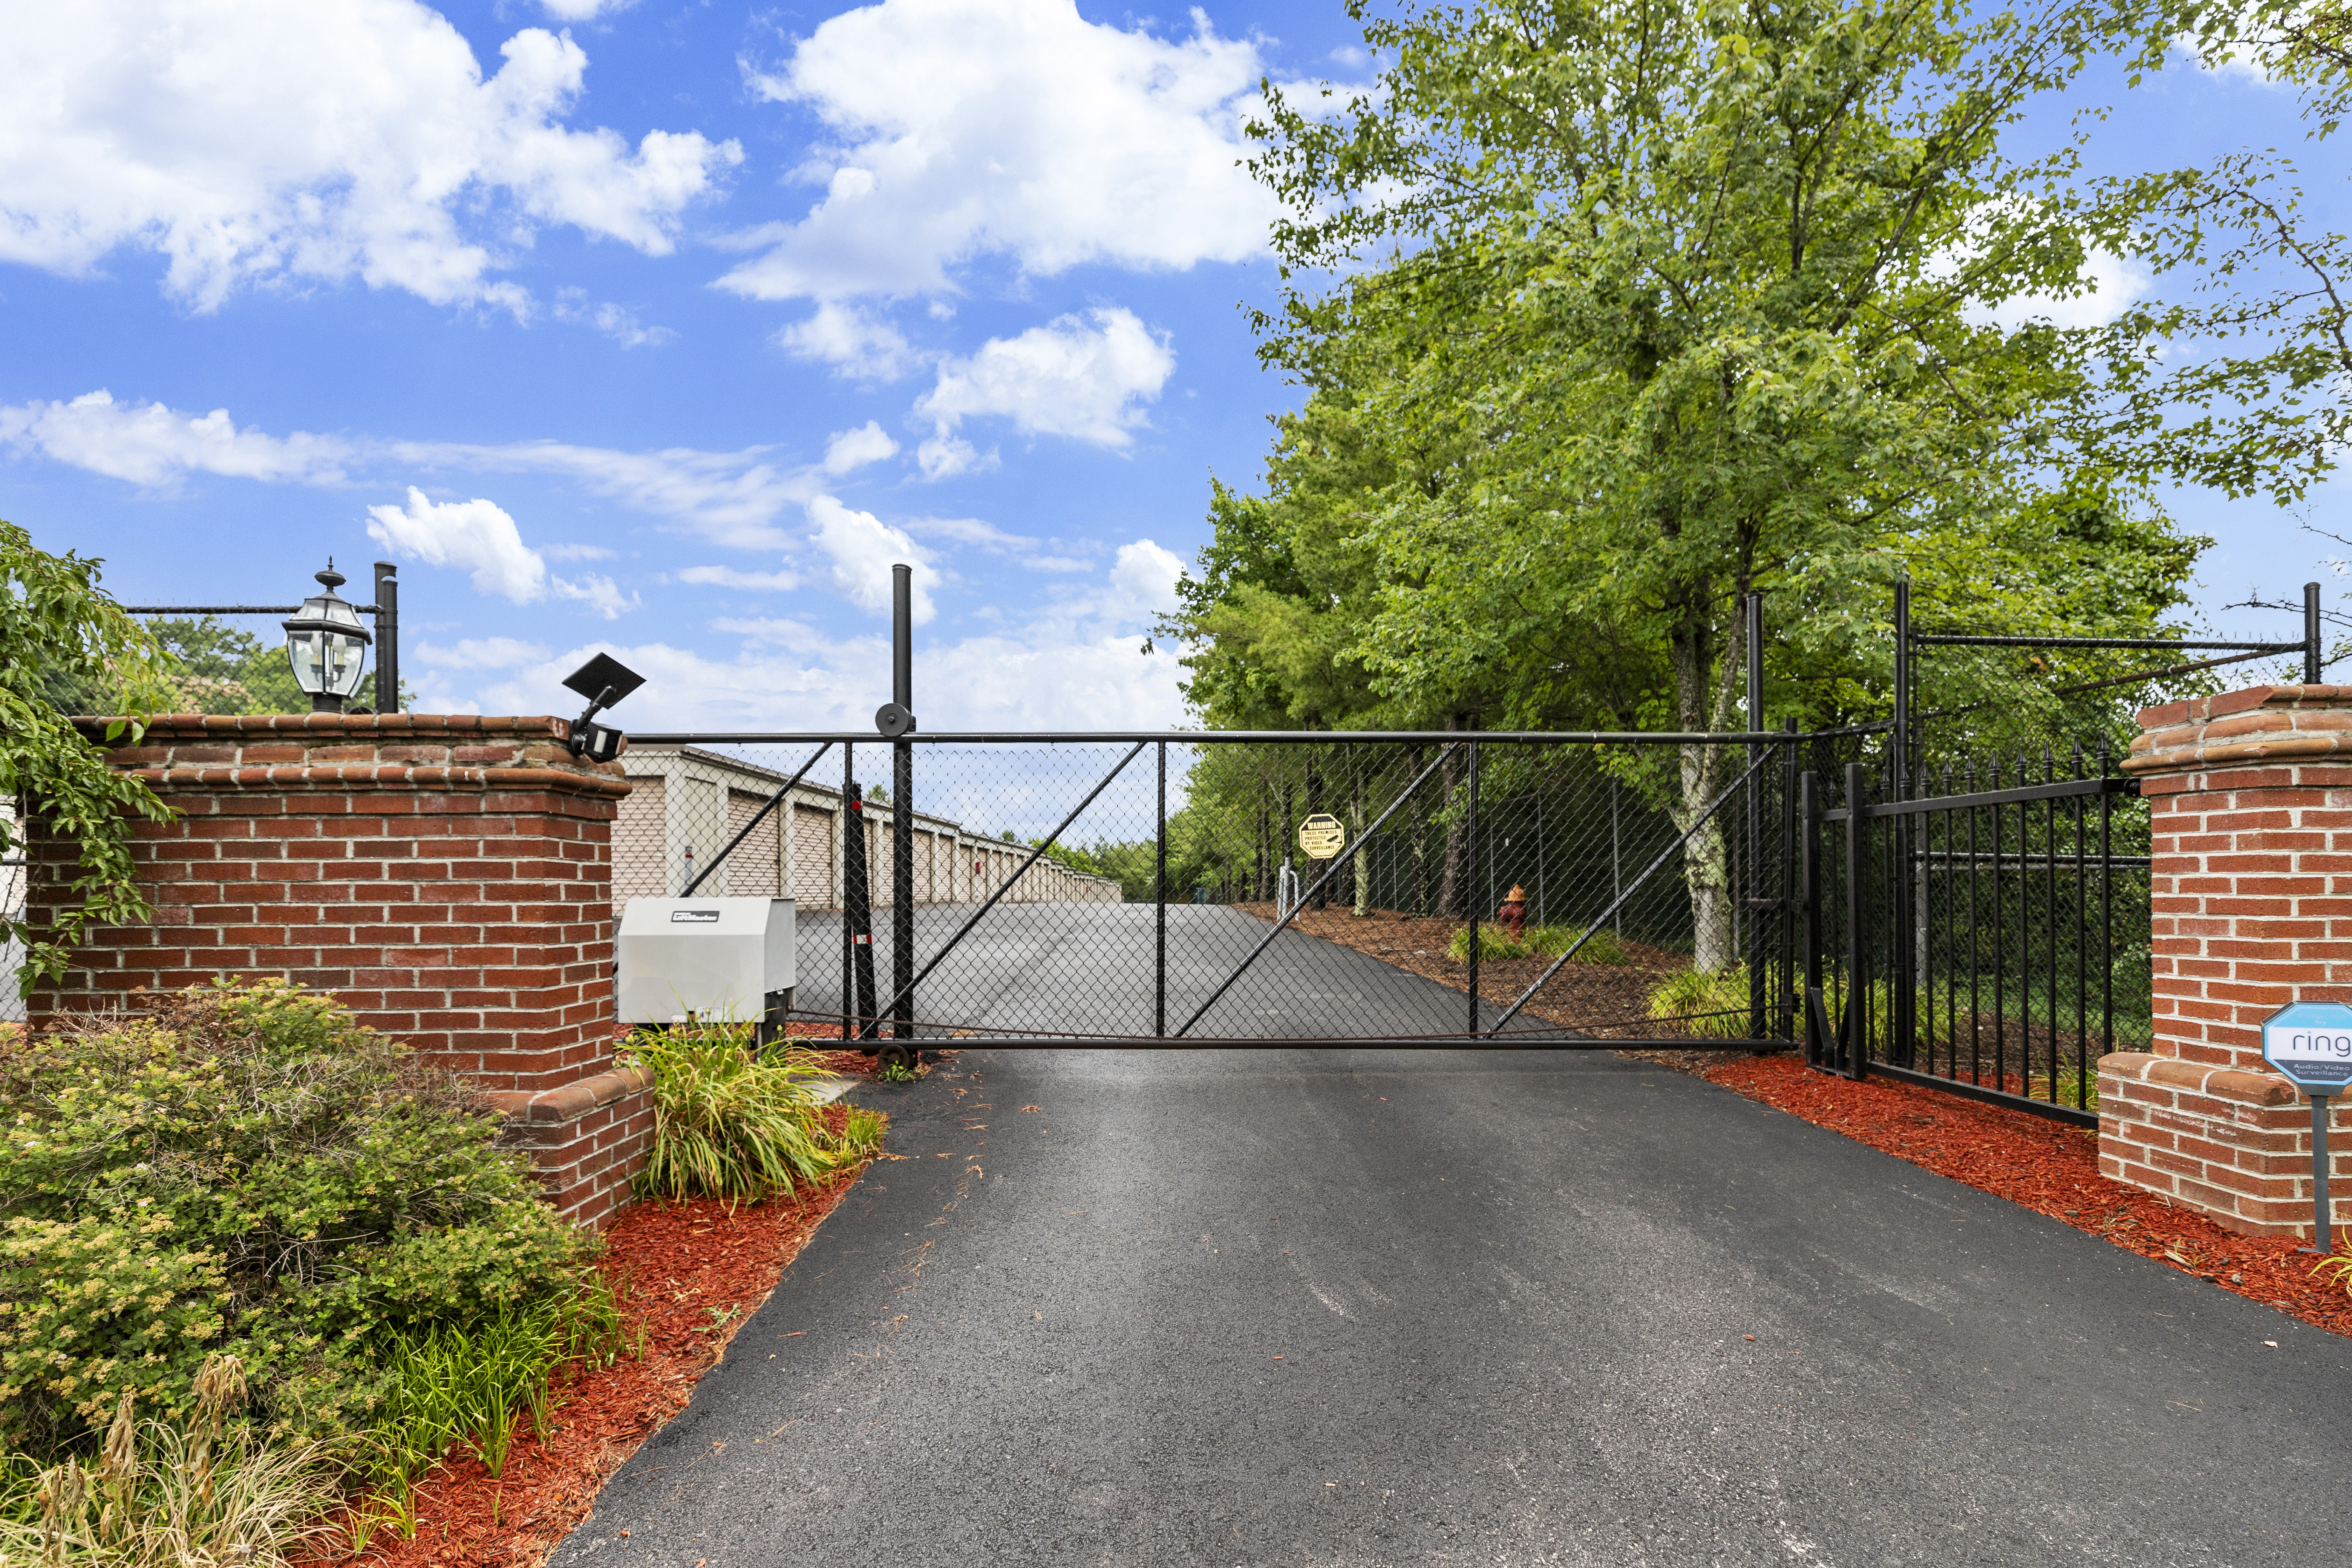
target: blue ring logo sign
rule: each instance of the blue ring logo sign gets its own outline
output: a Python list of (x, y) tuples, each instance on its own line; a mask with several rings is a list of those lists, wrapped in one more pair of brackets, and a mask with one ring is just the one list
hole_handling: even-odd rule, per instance
[(2331, 1094), (2352, 1085), (2352, 1005), (2341, 1003), (2296, 1002), (2271, 1016), (2263, 1025), (2263, 1053), (2266, 1060), (2298, 1087)]

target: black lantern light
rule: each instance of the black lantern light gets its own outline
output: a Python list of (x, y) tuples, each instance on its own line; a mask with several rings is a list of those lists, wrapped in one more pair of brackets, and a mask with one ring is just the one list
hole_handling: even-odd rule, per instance
[(287, 649), (294, 677), (300, 689), (311, 696), (313, 713), (341, 713), (347, 700), (356, 695), (363, 675), (366, 649), (371, 640), (355, 609), (334, 592), (347, 579), (333, 570), (331, 557), (327, 569), (315, 574), (324, 592), (305, 600), (298, 615), (282, 623), (287, 635)]

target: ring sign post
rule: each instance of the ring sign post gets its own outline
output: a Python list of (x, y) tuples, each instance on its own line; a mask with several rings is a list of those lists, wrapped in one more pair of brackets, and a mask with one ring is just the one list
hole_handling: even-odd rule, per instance
[(2352, 1086), (2352, 1006), (2340, 1003), (2296, 1002), (2271, 1016), (2263, 1025), (2263, 1055), (2273, 1067), (2311, 1098), (2313, 1109), (2314, 1211), (2315, 1251), (2324, 1256), (2333, 1252), (2327, 1143), (2327, 1100)]

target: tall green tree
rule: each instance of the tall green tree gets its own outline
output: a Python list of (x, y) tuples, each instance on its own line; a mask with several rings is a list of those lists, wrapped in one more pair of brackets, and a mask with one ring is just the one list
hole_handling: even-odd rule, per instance
[[(11, 797), (75, 854), (70, 869), (45, 868), (68, 879), (47, 924), (35, 924), (27, 909), (0, 910), (0, 937), (23, 945), (18, 987), (26, 995), (41, 979), (62, 976), (71, 950), (90, 925), (145, 920), (152, 911), (136, 881), (130, 840), (134, 819), (167, 820), (171, 810), (142, 782), (111, 767), (104, 752), (82, 737), (64, 711), (96, 695), (95, 708), (131, 714), (109, 722), (108, 739), (138, 738), (145, 716), (173, 697), (161, 648), (100, 588), (100, 560), (38, 551), (25, 529), (0, 521), (0, 794)], [(23, 856), (26, 825), (18, 817), (0, 816), (0, 855)]]
[[(1407, 711), (1444, 705), (1478, 671), (1491, 719), (1535, 720), (1562, 689), (1602, 696), (1615, 715), (1651, 728), (1701, 731), (1747, 728), (1735, 629), (1740, 596), (1770, 594), (1787, 666), (1801, 673), (1884, 661), (1887, 586), (1900, 574), (1975, 583), (1996, 562), (2011, 620), (2069, 617), (2072, 629), (2143, 632), (2175, 604), (2193, 550), (2155, 510), (2147, 470), (2117, 466), (2097, 441), (2095, 337), (2015, 318), (2021, 300), (2081, 292), (2090, 249), (2129, 237), (2131, 192), (2088, 211), (2072, 183), (2072, 150), (2030, 163), (2003, 156), (2002, 130), (2104, 49), (2147, 52), (2156, 14), (2075, 2), (1987, 16), (1923, 0), (1582, 0), (1421, 6), (1378, 17), (1352, 0), (1384, 70), (1370, 91), (1307, 104), (1272, 93), (1255, 171), (1287, 204), (1276, 235), (1287, 291), (1261, 322), (1264, 357), (1348, 410), (1365, 445), (1399, 466), (1358, 496), (1348, 547), (1366, 561), (1374, 605), (1345, 651), (1380, 698)], [(2084, 595), (2031, 553), (2055, 523), (2095, 518), (2141, 595)], [(1702, 968), (1732, 959), (1724, 847), (1711, 826), (1693, 837), (1685, 861)], [(1737, 752), (1696, 743), (1682, 749), (1670, 805), (1687, 826), (1726, 785)]]

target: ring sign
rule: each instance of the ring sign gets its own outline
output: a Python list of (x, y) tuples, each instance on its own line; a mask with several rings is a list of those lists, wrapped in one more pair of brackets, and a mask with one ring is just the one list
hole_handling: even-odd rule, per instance
[(1346, 842), (1346, 829), (1339, 820), (1328, 814), (1316, 814), (1307, 818), (1301, 825), (1298, 835), (1298, 846), (1309, 857), (1318, 859), (1329, 858), (1338, 853)]
[(2352, 1006), (2340, 1003), (2297, 1002), (2271, 1016), (2263, 1025), (2263, 1053), (2266, 1060), (2298, 1087), (2325, 1093), (2340, 1092), (2352, 1084)]

